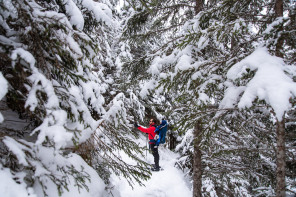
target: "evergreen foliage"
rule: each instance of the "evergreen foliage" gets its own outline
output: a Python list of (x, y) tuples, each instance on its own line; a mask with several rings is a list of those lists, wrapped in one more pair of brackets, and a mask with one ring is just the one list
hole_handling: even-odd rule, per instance
[[(193, 128), (197, 121), (201, 120), (203, 124), (200, 147), (202, 151), (203, 173), (204, 191), (215, 195), (220, 196), (254, 196), (273, 196), (275, 191), (275, 153), (275, 118), (272, 107), (263, 100), (256, 99), (250, 109), (239, 109), (235, 100), (232, 105), (222, 106), (227, 102), (224, 98), (230, 85), (227, 74), (232, 66), (241, 61), (250, 54), (259, 46), (266, 46), (270, 53), (276, 55), (276, 47), (283, 39), (283, 60), (290, 65), (295, 64), (294, 57), (295, 47), (293, 26), (295, 2), (284, 1), (284, 9), (285, 17), (278, 19), (274, 12), (275, 1), (242, 1), (222, 0), (220, 1), (207, 1), (202, 10), (194, 17), (194, 12), (198, 1), (191, 2), (177, 11), (181, 13), (193, 13), (193, 14), (178, 16), (173, 8), (185, 2), (178, 1), (159, 1), (155, 4), (143, 3), (140, 11), (135, 9), (135, 13), (130, 19), (126, 29), (129, 38), (138, 44), (142, 43), (144, 37), (151, 44), (154, 21), (156, 21), (158, 30), (167, 29), (169, 33), (164, 33), (159, 41), (159, 35), (153, 37), (156, 41), (149, 54), (141, 57), (150, 64), (145, 74), (146, 78), (141, 78), (146, 85), (141, 86), (156, 93), (160, 92), (170, 97), (174, 104), (169, 107), (166, 112), (173, 121), (177, 129), (181, 134), (180, 143), (176, 149), (183, 154), (178, 164), (192, 176), (193, 154), (193, 144), (199, 140), (194, 134)], [(245, 87), (256, 74), (256, 70), (247, 69), (242, 76), (231, 82), (237, 87)], [(157, 23), (159, 16), (165, 16), (165, 14), (152, 15), (161, 10), (170, 10), (166, 13), (172, 13), (180, 26), (174, 31), (174, 25), (172, 21)], [(145, 12), (145, 20), (138, 23), (136, 19)], [(287, 186), (287, 192), (293, 186), (290, 177)], [(142, 62), (135, 62), (131, 64), (136, 67), (143, 66)], [(287, 67), (287, 72), (290, 76), (294, 72)], [(138, 28), (133, 29), (133, 24), (138, 24)], [(138, 32), (129, 31), (131, 29)], [(287, 161), (291, 160), (288, 156)], [(171, 3), (169, 7), (167, 3)]]
[[(130, 139), (132, 133), (130, 129), (130, 114), (125, 107), (132, 102), (118, 88), (116, 82), (121, 80), (117, 75), (120, 70), (115, 67), (115, 44), (118, 28), (115, 16), (111, 15), (116, 11), (111, 9), (117, 3), (108, 1), (101, 2), (73, 0), (38, 1), (17, 0), (15, 1), (1, 1), (0, 7), (1, 25), (0, 29), (1, 35), (1, 61), (0, 70), (9, 83), (8, 94), (3, 102), (10, 109), (17, 112), (21, 119), (28, 122), (27, 126), (21, 130), (10, 131), (6, 128), (1, 127), (1, 170), (9, 170), (13, 177), (16, 184), (20, 184), (28, 195), (36, 193), (31, 188), (40, 188), (44, 196), (48, 196), (51, 188), (56, 187), (59, 195), (71, 190), (74, 185), (79, 193), (88, 192), (94, 192), (102, 195), (102, 181), (89, 166), (93, 167), (104, 181), (108, 184), (109, 176), (112, 172), (128, 179), (131, 184), (135, 181), (141, 185), (141, 180), (149, 178), (150, 173), (147, 169), (146, 163), (136, 155), (144, 150)], [(123, 161), (118, 154), (119, 149), (136, 161), (136, 165), (128, 164)], [(85, 144), (90, 148), (84, 150)], [(75, 152), (82, 156), (83, 160)]]
[[(144, 160), (145, 147), (140, 147), (136, 142), (141, 135), (133, 131), (133, 123), (146, 124), (150, 118), (167, 119), (170, 126), (168, 133), (170, 148), (181, 154), (175, 165), (186, 173), (193, 186), (193, 196), (273, 196), (280, 193), (295, 194), (296, 169), (295, 156), (295, 90), (296, 3), (289, 0), (243, 0), (239, 1), (229, 0), (165, 0), (126, 0), (119, 14), (116, 8), (120, 0), (6, 0), (0, 2), (0, 85), (5, 90), (0, 90), (0, 174), (8, 178), (13, 187), (22, 189), (24, 196), (38, 195), (43, 196), (60, 196), (75, 188), (81, 195), (93, 193), (103, 196), (103, 187), (113, 196), (112, 174), (125, 178), (131, 187), (136, 183), (143, 186), (143, 180), (149, 179), (151, 175)], [(278, 191), (278, 154), (283, 147), (277, 147), (279, 126), (284, 126), (286, 136), (286, 158), (280, 161), (286, 165), (286, 191)], [(268, 59), (255, 59), (270, 64), (264, 72), (278, 67), (279, 74), (266, 78), (258, 66), (249, 60), (259, 54)], [(285, 76), (276, 85), (280, 96), (273, 93), (266, 82), (253, 87), (255, 79), (263, 76), (262, 81), (280, 76)], [(12, 120), (6, 119), (5, 110), (14, 115)], [(16, 125), (7, 127), (9, 121)], [(130, 162), (124, 161), (127, 157), (131, 158)]]

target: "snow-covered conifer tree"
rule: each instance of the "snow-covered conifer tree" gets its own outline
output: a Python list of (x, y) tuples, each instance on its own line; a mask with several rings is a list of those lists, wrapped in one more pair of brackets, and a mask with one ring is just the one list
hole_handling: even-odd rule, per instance
[[(115, 53), (112, 48), (117, 38), (118, 23), (113, 14), (116, 1), (70, 0), (38, 1), (16, 0), (0, 2), (0, 14), (1, 26), (0, 45), (1, 61), (0, 70), (8, 83), (8, 92), (1, 105), (6, 106), (3, 113), (4, 119), (1, 125), (1, 177), (5, 177), (6, 182), (0, 186), (7, 196), (19, 196), (55, 196), (74, 193), (91, 196), (104, 196), (105, 183), (108, 183), (108, 174), (114, 172), (118, 175), (122, 175), (131, 181), (145, 179), (149, 177), (143, 161), (136, 156), (135, 152), (141, 153), (141, 149), (125, 135), (130, 133), (130, 122), (125, 108), (133, 99), (132, 95), (127, 98), (123, 93), (119, 91), (114, 82), (119, 70), (115, 65)], [(122, 150), (137, 161), (136, 165), (128, 164), (121, 160), (118, 154), (118, 150)], [(13, 119), (5, 118), (5, 114), (12, 114)], [(5, 89), (0, 92), (4, 97)], [(6, 80), (1, 78), (1, 85)], [(87, 146), (92, 149), (83, 149)]]

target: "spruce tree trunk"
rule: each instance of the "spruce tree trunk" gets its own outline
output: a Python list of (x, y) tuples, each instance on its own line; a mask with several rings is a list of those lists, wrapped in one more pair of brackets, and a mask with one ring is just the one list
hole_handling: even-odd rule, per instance
[[(283, 17), (283, 0), (276, 0), (275, 5), (275, 11), (276, 17)], [(279, 57), (283, 58), (283, 52), (282, 54), (283, 44), (283, 37), (280, 37), (277, 42), (276, 46), (276, 50), (275, 54), (278, 58)], [(282, 25), (279, 30), (282, 31), (283, 29)]]
[(200, 146), (202, 134), (202, 124), (200, 120), (199, 119), (195, 125), (194, 132), (194, 146), (193, 165), (193, 197), (202, 197), (202, 162), (201, 158), (202, 154), (201, 153)]
[(282, 120), (283, 121), (277, 121), (277, 126), (276, 130), (277, 138), (277, 144), (276, 163), (277, 167), (276, 174), (276, 196), (279, 197), (285, 197), (285, 185), (286, 187), (285, 180), (285, 173), (286, 167), (285, 154), (285, 121), (284, 116)]
[[(202, 124), (201, 120), (198, 120), (195, 125), (194, 130), (194, 146), (193, 165), (193, 197), (202, 197), (202, 160), (200, 146), (202, 135)], [(204, 0), (196, 0), (195, 9), (195, 13), (196, 15), (201, 11), (203, 10)]]
[(201, 10), (202, 12), (204, 1), (205, 0), (196, 0), (195, 8), (195, 12), (196, 16)]
[(174, 133), (170, 133), (169, 136), (169, 148), (170, 150), (174, 150), (176, 147), (176, 137), (172, 134)]
[[(285, 157), (285, 119), (283, 115), (281, 122), (277, 120), (277, 127), (276, 129), (277, 139), (276, 166), (277, 164), (276, 177), (276, 196), (279, 197), (285, 197), (286, 191), (285, 193), (286, 188), (285, 179), (286, 164)], [(275, 5), (275, 11), (276, 17), (283, 17), (283, 0), (276, 0)], [(283, 45), (283, 41), (284, 41), (283, 37), (280, 37), (277, 42), (276, 47), (275, 56), (283, 58), (283, 51), (282, 53)], [(279, 31), (283, 31), (283, 27), (280, 27)]]

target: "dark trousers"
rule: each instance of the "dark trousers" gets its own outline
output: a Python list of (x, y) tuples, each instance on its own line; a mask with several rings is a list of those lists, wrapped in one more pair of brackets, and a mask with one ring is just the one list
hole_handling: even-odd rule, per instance
[(154, 158), (155, 167), (158, 168), (159, 168), (159, 158), (158, 147), (156, 146), (155, 148), (155, 144), (149, 144), (150, 148), (150, 149), (152, 152), (152, 154)]

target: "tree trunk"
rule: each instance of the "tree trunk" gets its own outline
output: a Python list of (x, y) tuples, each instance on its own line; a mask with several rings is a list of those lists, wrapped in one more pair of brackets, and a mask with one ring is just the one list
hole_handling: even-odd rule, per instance
[(277, 126), (276, 130), (277, 136), (277, 144), (276, 163), (277, 167), (276, 174), (276, 196), (279, 197), (285, 197), (285, 185), (286, 187), (285, 180), (285, 173), (286, 167), (285, 154), (285, 121), (284, 116), (282, 120), (283, 121), (277, 121)]
[(283, 15), (283, 0), (276, 0), (275, 5), (275, 13), (277, 17), (282, 17)]
[[(202, 197), (202, 160), (200, 146), (202, 135), (202, 124), (201, 120), (198, 120), (195, 125), (194, 130), (194, 146), (193, 165), (193, 197)], [(201, 11), (203, 10), (204, 0), (196, 0), (195, 9), (195, 13), (196, 15)]]
[[(276, 46), (276, 50), (275, 54), (278, 58), (279, 57), (283, 58), (283, 51), (282, 53), (283, 45), (283, 41), (284, 41), (282, 36), (281, 35), (278, 39)], [(276, 0), (275, 5), (275, 11), (276, 17), (283, 17), (283, 0)], [(282, 25), (279, 30), (282, 31), (283, 29)]]
[(169, 136), (169, 148), (170, 150), (174, 150), (176, 147), (176, 137), (172, 134), (174, 133), (170, 133)]
[(201, 158), (202, 154), (201, 153), (200, 146), (202, 134), (202, 124), (200, 120), (198, 120), (195, 126), (194, 131), (194, 146), (193, 165), (193, 197), (202, 197), (202, 162)]
[[(277, 125), (276, 132), (277, 136), (276, 163), (277, 167), (276, 174), (276, 196), (279, 197), (286, 197), (285, 193), (286, 188), (285, 179), (286, 164), (285, 157), (285, 119), (283, 115), (281, 122), (277, 120)], [(283, 51), (282, 53), (284, 39), (280, 36), (277, 41), (275, 54), (278, 58), (279, 57), (283, 58)], [(275, 5), (275, 11), (276, 17), (282, 17), (283, 15), (283, 0), (276, 0)], [(282, 31), (283, 27), (281, 26), (279, 30)]]
[(204, 1), (205, 0), (196, 0), (195, 7), (195, 12), (196, 16), (201, 10), (202, 12)]

